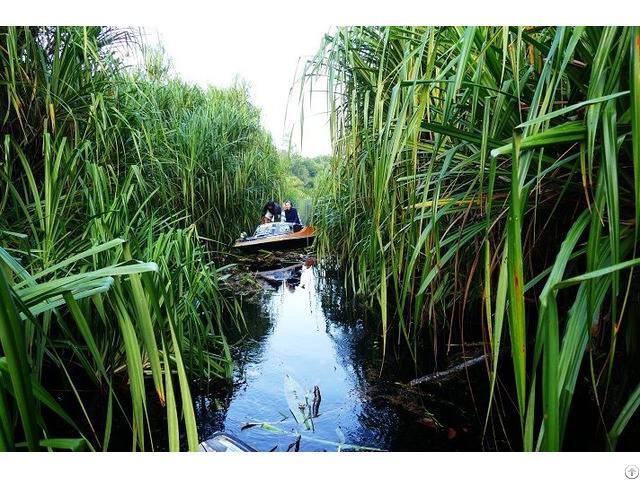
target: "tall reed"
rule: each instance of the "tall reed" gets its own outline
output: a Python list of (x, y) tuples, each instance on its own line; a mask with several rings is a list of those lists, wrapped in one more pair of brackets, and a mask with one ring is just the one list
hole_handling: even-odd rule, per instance
[[(135, 31), (97, 27), (0, 27), (0, 160), (0, 264), (4, 273), (0, 281), (0, 450), (113, 449), (114, 419), (120, 410), (131, 430), (131, 450), (153, 449), (150, 401), (164, 407), (169, 450), (179, 450), (181, 434), (186, 436), (190, 450), (197, 449), (198, 439), (190, 394), (191, 382), (230, 377), (230, 353), (224, 332), (240, 326), (241, 316), (236, 302), (224, 293), (212, 253), (258, 216), (266, 192), (278, 185), (279, 163), (267, 133), (259, 127), (259, 113), (249, 102), (247, 89), (240, 85), (227, 90), (202, 89), (171, 78), (164, 69), (125, 68), (115, 53), (122, 48), (141, 48)], [(88, 385), (104, 393), (106, 412), (92, 412), (82, 391)], [(72, 392), (71, 411), (66, 411), (51, 392), (61, 388)], [(116, 392), (124, 386), (130, 391), (130, 405)], [(68, 427), (58, 428), (60, 418)]]
[[(637, 342), (634, 313), (639, 215), (640, 175), (638, 96), (638, 29), (622, 27), (344, 27), (327, 34), (315, 58), (308, 63), (301, 81), (302, 90), (322, 76), (328, 81), (334, 156), (331, 174), (326, 178), (327, 192), (317, 200), (315, 221), (320, 232), (319, 249), (337, 254), (347, 269), (347, 280), (381, 310), (384, 341), (407, 342), (417, 361), (431, 351), (436, 359), (453, 345), (479, 339), (486, 341), (491, 394), (494, 399), (498, 368), (505, 360), (500, 354), (508, 344), (523, 450), (561, 450), (579, 373), (588, 372), (599, 409), (603, 410), (613, 371), (637, 383), (639, 379), (624, 364), (635, 357)], [(623, 409), (615, 408), (616, 418), (604, 420), (610, 449), (638, 405), (638, 387), (620, 392), (629, 400)]]

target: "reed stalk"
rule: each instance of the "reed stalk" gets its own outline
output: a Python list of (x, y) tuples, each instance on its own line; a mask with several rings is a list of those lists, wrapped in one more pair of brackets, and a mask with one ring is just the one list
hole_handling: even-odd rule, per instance
[[(640, 380), (625, 364), (633, 358), (638, 339), (630, 306), (637, 293), (638, 160), (638, 30), (627, 27), (342, 27), (328, 33), (315, 57), (308, 62), (300, 83), (302, 91), (320, 77), (327, 80), (334, 152), (330, 176), (325, 180), (326, 192), (315, 200), (319, 252), (333, 252), (345, 267), (347, 282), (382, 311), (381, 330), (387, 344), (391, 335), (410, 346), (417, 363), (428, 356), (439, 361), (456, 344), (482, 340), (491, 356), (488, 369), (491, 403), (499, 406), (495, 380), (506, 370), (515, 384), (522, 450), (561, 450), (579, 374), (591, 367), (592, 388), (606, 426), (615, 438), (639, 404), (632, 388), (617, 394), (630, 398), (622, 412), (604, 406), (613, 378), (628, 378), (632, 385)], [(501, 357), (507, 331), (512, 368)]]
[[(151, 401), (166, 411), (168, 449), (178, 450), (183, 436), (190, 450), (198, 449), (198, 439), (189, 384), (231, 377), (231, 353), (225, 336), (229, 329), (239, 328), (241, 317), (237, 302), (224, 291), (214, 253), (225, 249), (240, 231), (254, 225), (266, 196), (278, 191), (283, 168), (269, 136), (259, 125), (259, 112), (249, 101), (248, 88), (240, 83), (226, 90), (203, 89), (173, 78), (160, 57), (149, 53), (141, 67), (125, 67), (117, 53), (123, 49), (143, 50), (137, 30), (101, 27), (0, 27), (0, 254), (2, 307), (0, 333), (0, 450), (117, 449), (153, 450)], [(116, 414), (130, 427), (130, 445), (113, 445)], [(87, 385), (101, 393), (107, 411), (93, 411), (82, 392)], [(64, 407), (50, 392), (52, 388), (69, 390)], [(125, 386), (131, 400), (117, 393)], [(56, 427), (60, 418), (67, 427)]]

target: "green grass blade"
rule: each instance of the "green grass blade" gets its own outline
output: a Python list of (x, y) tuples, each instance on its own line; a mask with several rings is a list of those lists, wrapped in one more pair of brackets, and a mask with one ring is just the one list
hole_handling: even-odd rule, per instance
[(28, 283), (32, 283), (41, 278), (59, 270), (63, 270), (67, 266), (71, 265), (79, 260), (92, 256), (122, 244), (125, 240), (119, 239), (113, 240), (84, 251), (82, 253), (75, 255), (68, 259), (58, 263), (36, 274), (32, 275), (27, 279), (14, 285), (16, 289), (20, 289)]
[(545, 340), (543, 363), (543, 378), (542, 382), (543, 412), (545, 435), (545, 450), (551, 452), (560, 452), (559, 400), (558, 375), (559, 353), (559, 342), (558, 312), (555, 297), (550, 296), (546, 305), (542, 306), (541, 322), (544, 322)]
[(188, 444), (189, 451), (196, 452), (199, 448), (199, 444), (196, 421), (193, 406), (193, 402), (190, 391), (189, 381), (187, 377), (182, 357), (173, 324), (169, 321), (169, 325), (172, 342), (176, 348), (174, 352), (177, 372), (179, 381), (182, 405), (183, 415)]
[(561, 116), (565, 116), (570, 113), (584, 108), (588, 106), (607, 102), (614, 99), (628, 95), (630, 91), (624, 91), (608, 95), (583, 101), (567, 107), (556, 110), (544, 115), (538, 116), (528, 121), (522, 123), (517, 126), (517, 128), (522, 128), (548, 121)]
[(23, 325), (18, 314), (12, 295), (10, 286), (5, 275), (4, 269), (0, 268), (0, 344), (5, 355), (6, 364), (14, 395), (20, 415), (23, 430), (29, 451), (39, 451), (39, 437), (36, 415), (34, 409), (34, 396), (31, 384), (31, 375), (23, 331)]
[(46, 439), (40, 440), (40, 446), (46, 448), (50, 450), (69, 450), (73, 452), (81, 452), (87, 450), (89, 445), (86, 440), (81, 438), (80, 439), (70, 438), (72, 439), (60, 438), (53, 438), (51, 439)]
[(640, 265), (640, 258), (630, 260), (613, 265), (612, 265), (570, 278), (556, 284), (555, 289), (561, 289), (573, 286), (586, 281), (597, 279), (604, 276), (616, 273), (622, 270)]
[[(129, 279), (132, 292), (132, 299), (136, 309), (137, 315), (137, 323), (139, 326), (142, 334), (142, 338), (149, 360), (151, 366), (152, 374), (157, 394), (162, 405), (164, 406), (165, 402), (164, 388), (162, 378), (162, 370), (155, 335), (155, 331), (145, 291), (137, 274), (130, 274)], [(125, 243), (124, 250), (124, 255), (126, 260), (131, 261), (132, 259), (130, 252), (129, 245)]]
[[(13, 421), (11, 420), (12, 412), (9, 401), (6, 394), (7, 390), (4, 385), (4, 376), (0, 374), (0, 452), (9, 452), (15, 450), (15, 442), (13, 434)], [(0, 357), (0, 364), (6, 364), (6, 357)]]
[(520, 139), (519, 135), (515, 134), (513, 151), (510, 204), (507, 225), (507, 260), (509, 275), (508, 288), (509, 310), (509, 328), (519, 411), (521, 416), (521, 421), (524, 428), (524, 419), (526, 392), (526, 323), (524, 305), (524, 279), (522, 253), (521, 222), (522, 207), (519, 183), (519, 147)]
[(125, 347), (127, 363), (127, 371), (129, 379), (133, 412), (132, 450), (135, 451), (139, 447), (144, 451), (144, 422), (146, 406), (146, 398), (144, 382), (143, 364), (140, 352), (139, 342), (132, 322), (121, 294), (116, 287), (113, 301), (119, 326)]
[(636, 244), (640, 236), (640, 27), (633, 27), (631, 38), (631, 59), (630, 80), (629, 80), (631, 92), (630, 99), (632, 143), (632, 157), (634, 177), (635, 221), (635, 234)]
[(639, 384), (632, 393), (618, 416), (614, 424), (608, 432), (608, 439), (607, 450), (611, 451), (615, 451), (619, 437), (626, 426), (638, 409), (640, 405), (640, 386)]
[[(496, 381), (498, 376), (498, 370), (500, 351), (502, 340), (502, 336), (507, 299), (508, 282), (507, 257), (503, 255), (499, 274), (495, 305), (495, 316), (493, 320), (493, 334), (491, 340), (491, 347), (492, 351), (489, 396), (489, 406), (494, 399)], [(485, 429), (489, 420), (490, 407), (487, 412), (487, 416), (485, 420)]]
[(179, 424), (178, 420), (177, 407), (172, 378), (172, 372), (168, 362), (170, 355), (167, 349), (164, 341), (162, 342), (163, 354), (165, 360), (164, 365), (165, 371), (164, 375), (165, 381), (166, 403), (167, 427), (169, 442), (169, 451), (174, 452), (180, 452), (180, 446)]

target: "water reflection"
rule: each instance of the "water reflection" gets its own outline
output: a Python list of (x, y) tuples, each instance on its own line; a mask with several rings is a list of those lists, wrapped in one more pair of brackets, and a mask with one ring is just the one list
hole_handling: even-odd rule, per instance
[[(436, 421), (429, 420), (427, 409), (394, 383), (401, 375), (395, 355), (388, 355), (384, 363), (377, 338), (377, 326), (353, 300), (348, 299), (341, 281), (328, 267), (307, 264), (296, 267), (269, 281), (271, 287), (262, 294), (257, 302), (245, 304), (245, 312), (250, 335), (236, 347), (235, 358), (236, 365), (233, 388), (203, 395), (195, 401), (199, 431), (202, 441), (219, 429), (232, 434), (261, 451), (286, 451), (301, 434), (300, 451), (336, 451), (341, 443), (369, 448), (398, 451), (456, 450), (461, 446), (446, 441), (447, 430)], [(318, 386), (322, 396), (318, 417), (313, 420), (313, 430), (307, 431), (295, 421), (289, 409), (284, 389), (284, 379), (287, 374), (297, 381), (305, 392), (312, 396), (314, 386)], [(244, 428), (246, 424), (265, 424), (269, 425), (269, 430), (260, 427)], [(432, 397), (434, 404), (427, 407), (443, 406), (443, 400)], [(459, 408), (449, 401), (451, 409)]]

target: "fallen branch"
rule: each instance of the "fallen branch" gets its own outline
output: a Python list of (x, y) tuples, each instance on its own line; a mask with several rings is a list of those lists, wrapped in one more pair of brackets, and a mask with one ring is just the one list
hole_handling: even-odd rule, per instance
[(487, 358), (487, 353), (480, 356), (464, 362), (456, 366), (442, 372), (438, 372), (415, 379), (410, 381), (408, 385), (415, 385), (430, 382), (463, 370), (468, 367), (481, 362)]

